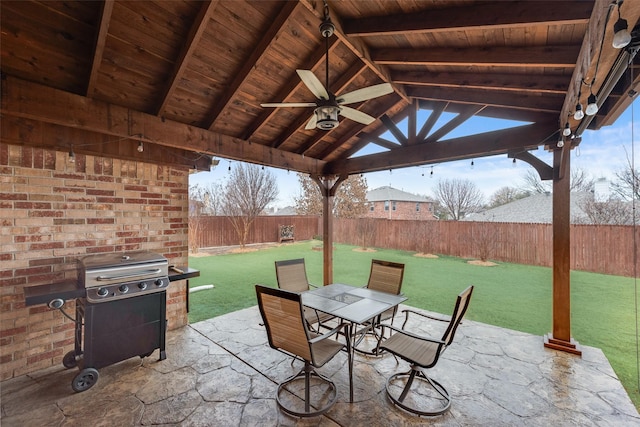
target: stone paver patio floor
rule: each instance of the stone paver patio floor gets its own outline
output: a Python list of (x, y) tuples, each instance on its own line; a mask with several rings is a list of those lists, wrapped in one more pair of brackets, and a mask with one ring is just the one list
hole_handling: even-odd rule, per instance
[[(70, 383), (78, 371), (56, 367), (1, 383), (2, 410), (0, 424), (4, 426), (135, 426), (139, 425), (194, 426), (401, 426), (422, 425), (451, 426), (556, 426), (569, 425), (592, 426), (640, 426), (640, 417), (604, 355), (598, 348), (584, 347), (581, 357), (543, 348), (541, 337), (465, 320), (458, 330), (455, 341), (431, 373), (433, 377), (446, 386), (453, 398), (451, 410), (439, 417), (421, 418), (406, 413), (391, 404), (385, 394), (385, 379), (395, 372), (408, 370), (407, 364), (388, 355), (381, 357), (356, 356), (354, 364), (355, 403), (348, 403), (348, 374), (346, 353), (339, 354), (319, 371), (337, 383), (339, 396), (336, 405), (325, 415), (308, 419), (290, 417), (278, 410), (275, 399), (276, 384), (301, 369), (302, 363), (268, 347), (265, 330), (263, 326), (256, 306), (167, 332), (167, 359), (158, 363), (158, 352), (145, 359), (135, 358), (101, 369), (98, 383), (83, 393), (73, 393)], [(412, 324), (409, 328), (433, 333), (431, 324)]]

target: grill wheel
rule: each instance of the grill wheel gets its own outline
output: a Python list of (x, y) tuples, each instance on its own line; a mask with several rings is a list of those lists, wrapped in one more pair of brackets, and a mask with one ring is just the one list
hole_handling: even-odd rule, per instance
[(81, 370), (79, 374), (75, 376), (72, 382), (72, 389), (76, 392), (81, 392), (86, 390), (90, 388), (98, 381), (99, 375), (98, 371), (93, 368), (86, 368)]

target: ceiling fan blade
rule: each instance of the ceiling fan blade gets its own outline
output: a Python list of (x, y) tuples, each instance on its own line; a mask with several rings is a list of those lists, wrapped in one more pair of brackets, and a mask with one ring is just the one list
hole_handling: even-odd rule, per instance
[(365, 113), (350, 107), (342, 106), (340, 108), (341, 110), (339, 114), (345, 117), (362, 124), (368, 125), (375, 121), (375, 118)]
[(301, 102), (299, 103), (264, 103), (260, 104), (262, 108), (263, 107), (274, 107), (272, 108), (281, 107), (315, 107), (317, 103), (309, 102)]
[(393, 87), (388, 83), (383, 83), (381, 84), (375, 85), (356, 90), (342, 95), (336, 98), (338, 104), (347, 104), (364, 101), (381, 96), (388, 94), (393, 92)]
[(311, 117), (309, 121), (307, 123), (305, 127), (305, 130), (315, 129), (317, 122), (317, 117), (315, 113), (314, 113)]
[(304, 70), (298, 69), (296, 71), (302, 81), (311, 92), (319, 99), (329, 100), (329, 96), (326, 89), (320, 81), (311, 70)]

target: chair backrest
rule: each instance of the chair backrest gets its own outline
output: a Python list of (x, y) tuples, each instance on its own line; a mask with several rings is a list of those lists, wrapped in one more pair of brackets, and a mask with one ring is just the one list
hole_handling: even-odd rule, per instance
[(305, 262), (304, 258), (296, 259), (280, 261), (275, 262), (276, 275), (279, 288), (294, 292), (303, 292), (309, 290), (309, 284), (306, 273)]
[(312, 362), (311, 347), (309, 343), (309, 338), (305, 323), (300, 294), (280, 289), (271, 288), (256, 284), (256, 292), (259, 308), (267, 333), (270, 346), (275, 349), (283, 350), (289, 353), (300, 357), (307, 361)]
[(442, 338), (442, 340), (446, 346), (449, 346), (453, 340), (456, 331), (468, 307), (474, 286), (470, 286), (458, 295), (452, 316), (449, 324)]
[(371, 263), (371, 270), (367, 287), (373, 290), (385, 292), (398, 295), (401, 290), (405, 264), (373, 259)]

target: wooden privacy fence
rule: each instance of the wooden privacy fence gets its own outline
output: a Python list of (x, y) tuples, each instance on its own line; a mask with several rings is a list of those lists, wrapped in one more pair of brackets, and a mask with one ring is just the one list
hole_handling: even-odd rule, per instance
[[(552, 224), (400, 220), (376, 219), (349, 219), (335, 218), (334, 223), (334, 242), (352, 245), (395, 249), (479, 259), (485, 258), (490, 260), (551, 267), (553, 262), (552, 245)], [(640, 232), (632, 226), (588, 225), (571, 225), (571, 269), (634, 277), (634, 229), (640, 242)], [(278, 242), (279, 225), (295, 225), (295, 240), (308, 240), (322, 233), (322, 219), (315, 216), (270, 216), (256, 218), (247, 243)], [(238, 245), (238, 239), (227, 217), (203, 217), (199, 235), (200, 247)]]

